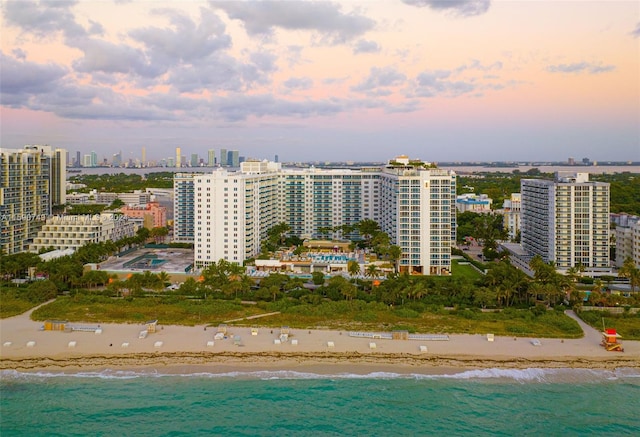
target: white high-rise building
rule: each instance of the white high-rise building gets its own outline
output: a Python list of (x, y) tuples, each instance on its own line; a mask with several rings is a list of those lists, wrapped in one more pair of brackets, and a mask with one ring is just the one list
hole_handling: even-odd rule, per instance
[[(451, 247), (455, 239), (455, 173), (410, 160), (406, 157), (399, 157), (383, 168), (376, 168), (324, 170), (312, 168), (291, 170), (283, 170), (279, 163), (250, 161), (241, 163), (240, 172), (231, 172), (223, 169), (194, 177), (194, 218), (195, 266), (201, 268), (222, 259), (239, 264), (260, 253), (262, 242), (270, 228), (281, 222), (289, 224), (292, 234), (306, 239), (326, 235), (326, 229), (344, 225), (353, 225), (364, 219), (375, 220), (390, 237), (391, 243), (400, 246), (403, 255), (399, 261), (400, 271), (421, 274), (448, 274), (451, 264)], [(331, 236), (340, 237), (340, 231)]]
[(631, 258), (636, 267), (640, 267), (640, 217), (626, 214), (615, 214), (615, 218), (614, 223), (616, 223), (615, 234), (616, 255), (615, 264), (617, 268), (621, 267), (627, 258)]
[(553, 261), (558, 269), (565, 270), (579, 264), (591, 270), (609, 270), (609, 183), (590, 182), (588, 173), (579, 173), (557, 172), (555, 180), (531, 179), (521, 179), (521, 239), (523, 249), (531, 255), (540, 255), (545, 262)]
[(517, 235), (520, 230), (521, 204), (521, 193), (512, 193), (509, 199), (505, 199), (503, 203), (503, 223), (504, 227), (507, 231), (508, 235), (511, 240), (515, 240)]

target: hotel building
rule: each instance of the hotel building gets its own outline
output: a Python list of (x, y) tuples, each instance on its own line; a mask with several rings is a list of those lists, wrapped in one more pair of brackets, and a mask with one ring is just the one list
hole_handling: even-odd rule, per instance
[(6, 254), (20, 253), (27, 250), (28, 246), (51, 214), (53, 205), (66, 203), (66, 151), (62, 149), (54, 149), (49, 146), (26, 146), (22, 149), (0, 149), (0, 251)]
[[(353, 225), (364, 219), (375, 220), (390, 237), (391, 243), (400, 246), (403, 254), (399, 262), (400, 271), (418, 274), (448, 274), (451, 264), (451, 246), (455, 241), (455, 191), (456, 177), (454, 172), (434, 168), (401, 155), (383, 168), (342, 169), (324, 170), (314, 168), (300, 169), (282, 169), (280, 164), (272, 162), (242, 162), (238, 173), (222, 169), (193, 177), (195, 264), (198, 269), (222, 259), (240, 264), (260, 253), (261, 244), (270, 228), (282, 221), (291, 227), (291, 234), (304, 238), (315, 238), (327, 235), (326, 229), (344, 225)], [(329, 235), (334, 238), (358, 236), (336, 232)], [(179, 216), (177, 206), (174, 210), (176, 222)]]
[(609, 270), (609, 183), (590, 182), (588, 173), (557, 172), (555, 180), (521, 179), (521, 239), (523, 249), (532, 256), (540, 255), (545, 262), (555, 262), (556, 268), (563, 270), (582, 264), (586, 268), (593, 271)]

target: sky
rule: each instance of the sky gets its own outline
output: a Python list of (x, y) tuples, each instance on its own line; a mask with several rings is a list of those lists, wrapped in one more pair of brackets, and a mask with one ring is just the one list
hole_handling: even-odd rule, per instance
[(100, 159), (121, 151), (124, 159), (139, 158), (144, 146), (148, 160), (172, 157), (177, 146), (188, 157), (195, 152), (206, 159), (208, 149), (237, 149), (246, 158), (272, 159), (276, 153), (281, 161), (385, 161), (400, 154), (429, 161), (565, 161), (570, 157), (604, 161), (640, 161), (640, 1), (369, 0), (365, 1), (144, 1), (136, 0), (50, 1), (0, 0), (0, 145), (4, 148), (21, 148), (27, 144), (47, 144), (83, 154), (96, 151)]

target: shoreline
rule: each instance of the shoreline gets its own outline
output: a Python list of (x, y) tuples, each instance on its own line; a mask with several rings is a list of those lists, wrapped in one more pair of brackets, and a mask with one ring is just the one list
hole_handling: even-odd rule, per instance
[(533, 338), (495, 337), (490, 342), (486, 335), (451, 334), (448, 341), (418, 340), (391, 340), (351, 337), (345, 331), (289, 329), (287, 338), (280, 342), (280, 329), (228, 326), (225, 339), (214, 339), (217, 329), (200, 326), (159, 326), (157, 331), (141, 339), (139, 335), (145, 324), (101, 324), (101, 333), (48, 331), (41, 330), (42, 322), (31, 321), (29, 311), (24, 314), (0, 320), (0, 370), (53, 371), (69, 370), (76, 371), (106, 369), (134, 369), (149, 368), (171, 372), (178, 368), (217, 373), (222, 369), (229, 372), (238, 371), (282, 370), (303, 371), (310, 369), (320, 374), (342, 370), (357, 374), (375, 369), (381, 372), (439, 374), (445, 372), (480, 369), (573, 368), (612, 370), (618, 368), (640, 369), (640, 341), (623, 341), (625, 352), (608, 352), (600, 345), (601, 333), (581, 322), (584, 335), (581, 339), (539, 339), (540, 345), (536, 346)]
[(337, 371), (358, 374), (366, 374), (374, 372), (390, 372), (402, 374), (441, 374), (483, 369), (569, 369), (612, 370), (623, 368), (640, 369), (640, 360), (634, 356), (620, 356), (613, 358), (580, 357), (576, 356), (523, 358), (519, 357), (492, 357), (472, 355), (451, 355), (427, 356), (407, 354), (362, 354), (355, 352), (338, 353), (334, 352), (283, 353), (279, 352), (228, 352), (214, 353), (165, 352), (161, 353), (144, 353), (55, 357), (27, 357), (11, 359), (0, 358), (0, 371), (11, 370), (32, 372), (37, 371), (70, 371), (74, 372), (104, 370), (151, 370), (166, 373), (217, 373), (271, 371), (292, 371), (322, 374), (333, 374)]

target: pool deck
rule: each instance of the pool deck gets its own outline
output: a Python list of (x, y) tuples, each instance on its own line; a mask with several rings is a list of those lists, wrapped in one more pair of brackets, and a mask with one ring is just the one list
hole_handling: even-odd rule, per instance
[[(161, 249), (155, 249), (145, 248), (127, 254), (121, 257), (113, 257), (104, 262), (100, 263), (100, 269), (105, 271), (126, 273), (127, 272), (142, 272), (148, 270), (157, 273), (162, 271), (180, 273), (185, 273), (185, 269), (194, 262), (194, 251), (190, 249), (177, 249), (173, 248)], [(160, 260), (166, 261), (154, 268), (146, 268), (124, 267), (124, 264), (134, 259), (146, 254), (155, 255)]]

